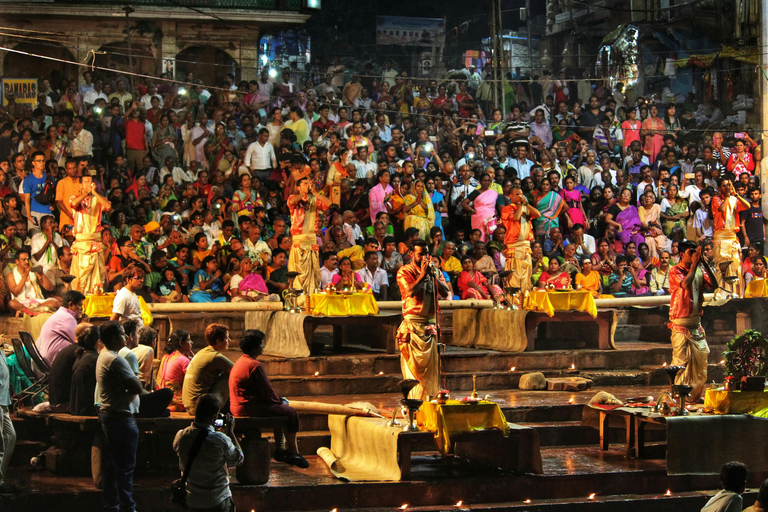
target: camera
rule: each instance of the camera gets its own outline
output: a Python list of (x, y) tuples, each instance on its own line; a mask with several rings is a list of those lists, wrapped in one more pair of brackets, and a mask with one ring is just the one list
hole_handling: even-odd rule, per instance
[(177, 222), (181, 220), (181, 216), (179, 214), (175, 214), (172, 216), (172, 220), (175, 222)]
[(214, 427), (217, 428), (223, 428), (229, 425), (227, 423), (227, 418), (224, 414), (220, 413), (219, 413), (214, 421)]
[(102, 108), (97, 106), (93, 107), (93, 112), (97, 114), (101, 114), (102, 112)]
[(429, 152), (431, 152), (433, 149), (433, 145), (430, 143), (425, 143), (423, 147), (424, 151)]
[(187, 94), (187, 90), (184, 88), (182, 87), (178, 89), (178, 95), (185, 95)]
[(494, 136), (495, 134), (496, 133), (492, 130), (485, 130), (484, 132), (484, 136), (488, 137), (490, 136)]

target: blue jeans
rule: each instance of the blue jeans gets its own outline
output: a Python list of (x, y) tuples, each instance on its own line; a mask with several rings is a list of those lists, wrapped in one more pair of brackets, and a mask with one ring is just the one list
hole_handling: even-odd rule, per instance
[(136, 505), (132, 495), (133, 489), (133, 474), (136, 461), (136, 455), (139, 436), (139, 431), (133, 416), (125, 417), (105, 414), (100, 412), (99, 417), (104, 437), (103, 478), (103, 493), (105, 510), (124, 512), (134, 512)]

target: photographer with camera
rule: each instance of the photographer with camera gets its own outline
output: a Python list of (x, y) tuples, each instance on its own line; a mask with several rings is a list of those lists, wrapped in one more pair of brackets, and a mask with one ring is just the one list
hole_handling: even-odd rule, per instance
[(230, 415), (222, 416), (219, 412), (223, 403), (216, 394), (203, 394), (196, 401), (195, 420), (192, 425), (178, 432), (174, 440), (173, 447), (179, 458), (179, 465), (183, 473), (182, 480), (174, 482), (174, 502), (178, 503), (177, 488), (191, 511), (226, 512), (235, 510), (230, 489), (227, 468), (228, 464), (241, 465), (244, 459), (244, 454), (234, 433), (235, 419)]

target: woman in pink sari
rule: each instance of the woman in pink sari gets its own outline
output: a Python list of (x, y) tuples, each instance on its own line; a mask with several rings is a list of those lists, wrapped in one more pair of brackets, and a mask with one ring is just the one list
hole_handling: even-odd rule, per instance
[(586, 217), (582, 206), (581, 193), (577, 190), (574, 189), (575, 185), (575, 181), (573, 176), (569, 175), (564, 180), (565, 188), (560, 189), (560, 194), (567, 206), (566, 214), (568, 219), (569, 228), (576, 224), (586, 225)]
[(182, 400), (182, 390), (184, 378), (191, 359), (193, 357), (191, 337), (188, 332), (182, 329), (178, 329), (172, 332), (165, 347), (165, 354), (162, 359), (156, 377), (156, 386), (158, 389), (169, 388), (174, 392), (174, 397), (169, 408), (173, 411), (185, 411)]
[(369, 194), (370, 216), (372, 225), (376, 222), (376, 215), (381, 211), (387, 211), (386, 204), (390, 199), (394, 191), (392, 187), (389, 184), (390, 178), (390, 174), (388, 170), (381, 170), (377, 176), (379, 183), (370, 190)]
[(467, 255), (462, 258), (461, 262), (463, 270), (459, 275), (457, 282), (461, 299), (466, 300), (472, 299), (485, 300), (492, 299), (496, 302), (501, 302), (504, 298), (504, 293), (498, 285), (491, 285), (483, 274), (475, 270), (475, 261), (471, 256)]
[(483, 173), (480, 178), (480, 188), (476, 190), (463, 200), (461, 204), (462, 208), (471, 213), (471, 228), (481, 230), (481, 240), (485, 242), (489, 241), (496, 227), (495, 209), (498, 193), (490, 188), (492, 181), (489, 173)]

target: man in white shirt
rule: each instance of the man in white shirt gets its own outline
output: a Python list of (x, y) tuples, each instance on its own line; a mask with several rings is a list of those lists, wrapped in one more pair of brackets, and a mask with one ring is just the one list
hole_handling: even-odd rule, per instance
[(129, 319), (134, 320), (139, 323), (139, 327), (144, 325), (141, 313), (140, 303), (136, 292), (142, 289), (144, 283), (145, 271), (138, 267), (131, 267), (124, 272), (124, 285), (116, 295), (113, 304), (113, 313), (110, 319), (112, 321), (121, 321)]
[(271, 143), (268, 142), (269, 136), (269, 130), (263, 127), (258, 133), (258, 140), (248, 146), (245, 158), (245, 165), (252, 176), (256, 176), (263, 182), (268, 178), (273, 168), (277, 167), (277, 161), (274, 149)]
[(167, 175), (171, 175), (175, 184), (179, 186), (185, 183), (193, 183), (197, 178), (189, 172), (180, 167), (174, 165), (174, 158), (169, 156), (165, 159), (164, 165), (159, 171), (159, 177), (161, 184)]
[(154, 97), (158, 98), (159, 102), (159, 107), (162, 108), (163, 106), (163, 100), (162, 96), (156, 93), (156, 89), (154, 84), (150, 83), (147, 87), (147, 93), (142, 96), (140, 100), (144, 108), (148, 110), (152, 108), (151, 100)]
[(107, 95), (102, 91), (103, 83), (101, 79), (94, 81), (93, 88), (86, 92), (83, 97), (83, 101), (86, 107), (89, 108), (95, 105), (97, 99), (101, 98), (108, 103), (109, 101)]
[(527, 158), (528, 150), (527, 145), (519, 145), (517, 148), (517, 158), (511, 161), (507, 169), (513, 169), (516, 174), (516, 177), (522, 180), (530, 176), (530, 171), (534, 164), (535, 163)]
[(385, 68), (382, 74), (382, 81), (386, 81), (390, 87), (394, 87), (395, 83), (395, 78), (398, 74), (398, 72), (392, 68), (392, 61), (388, 59), (385, 63)]
[(596, 163), (597, 154), (593, 149), (588, 149), (586, 156), (586, 163), (579, 168), (577, 172), (578, 174), (579, 183), (590, 190), (593, 186), (596, 173), (599, 174), (600, 170)]
[(377, 165), (369, 160), (369, 148), (366, 146), (360, 146), (357, 150), (357, 154), (355, 157), (354, 164), (356, 168), (356, 175), (357, 179), (361, 179), (372, 180), (376, 173), (378, 168)]
[(364, 256), (366, 266), (357, 272), (358, 277), (364, 282), (371, 286), (374, 297), (378, 300), (387, 300), (388, 296), (388, 282), (387, 273), (383, 269), (379, 268), (379, 257), (377, 252), (373, 251), (367, 251)]
[(71, 133), (71, 137), (68, 148), (70, 155), (74, 158), (85, 156), (93, 156), (93, 134), (84, 128), (85, 119), (82, 116), (76, 115), (73, 120), (73, 125)]
[(33, 266), (41, 266), (43, 269), (43, 273), (46, 273), (52, 268), (56, 266), (58, 262), (58, 258), (57, 254), (58, 248), (64, 245), (62, 237), (53, 228), (55, 221), (54, 215), (44, 215), (40, 220), (41, 230), (32, 236), (31, 243), (31, 258)]
[(386, 117), (382, 114), (377, 114), (376, 119), (376, 127), (378, 131), (379, 135), (383, 143), (387, 143), (392, 140), (392, 136), (390, 127), (386, 125)]
[(576, 245), (576, 255), (580, 258), (592, 255), (596, 252), (596, 243), (594, 237), (584, 232), (584, 225), (579, 223), (572, 225), (570, 236), (565, 241), (565, 245), (574, 244)]
[(334, 253), (329, 251), (323, 254), (323, 258), (324, 262), (321, 268), (321, 289), (325, 289), (326, 286), (331, 283), (334, 274), (339, 273), (337, 272), (338, 262), (338, 257)]

